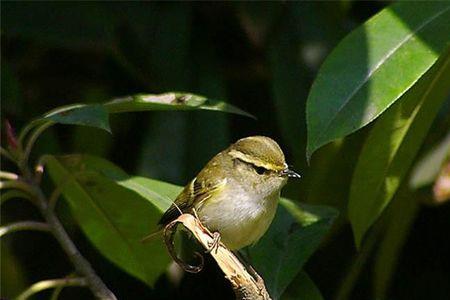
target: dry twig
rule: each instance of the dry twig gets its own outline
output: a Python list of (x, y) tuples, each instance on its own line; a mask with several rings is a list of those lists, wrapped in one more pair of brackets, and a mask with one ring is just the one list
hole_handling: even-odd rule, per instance
[[(226, 277), (231, 283), (237, 299), (242, 300), (269, 300), (271, 299), (267, 291), (263, 279), (252, 269), (248, 271), (238, 258), (227, 248), (221, 243), (210, 253), (224, 273)], [(190, 214), (181, 214), (178, 218), (167, 225), (165, 229), (165, 240), (171, 254), (175, 261), (181, 265), (185, 270), (192, 272), (197, 272), (201, 270), (202, 264), (198, 267), (187, 265), (181, 261), (175, 254), (173, 248), (173, 238), (176, 227), (180, 222), (187, 228), (204, 248), (209, 250), (211, 244), (214, 243), (214, 235), (208, 229), (203, 226), (199, 220)]]

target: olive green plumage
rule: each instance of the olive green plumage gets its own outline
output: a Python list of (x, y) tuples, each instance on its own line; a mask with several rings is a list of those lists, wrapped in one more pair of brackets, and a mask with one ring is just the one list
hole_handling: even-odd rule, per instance
[(181, 211), (191, 213), (195, 210), (203, 224), (212, 231), (219, 231), (222, 241), (231, 249), (238, 249), (256, 242), (268, 228), (275, 214), (281, 188), (286, 182), (288, 176), (299, 176), (287, 168), (284, 155), (277, 143), (268, 137), (254, 136), (241, 139), (211, 159), (193, 180), (187, 185), (162, 217), (159, 224), (164, 225), (178, 217)]

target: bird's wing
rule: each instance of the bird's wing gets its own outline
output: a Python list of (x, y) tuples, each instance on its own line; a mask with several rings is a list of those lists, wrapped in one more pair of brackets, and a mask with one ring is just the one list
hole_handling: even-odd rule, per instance
[(192, 208), (199, 205), (211, 197), (216, 193), (220, 191), (226, 181), (226, 180), (217, 179), (215, 180), (207, 176), (202, 176), (201, 172), (198, 177), (194, 178), (183, 190), (178, 196), (174, 202), (170, 207), (163, 215), (158, 223), (160, 225), (165, 225), (177, 218), (180, 214), (181, 211), (183, 213), (188, 212), (192, 212)]

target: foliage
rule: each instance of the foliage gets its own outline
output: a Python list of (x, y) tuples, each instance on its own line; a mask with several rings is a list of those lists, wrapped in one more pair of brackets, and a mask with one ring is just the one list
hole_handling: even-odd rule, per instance
[[(448, 202), (436, 208), (424, 208), (424, 203), (433, 204), (431, 188), (449, 155), (450, 104), (450, 3), (442, 2), (358, 3), (354, 2), (206, 3), (6, 3), (2, 12), (2, 125), (2, 235), (21, 229), (51, 230), (59, 245), (33, 233), (15, 233), (16, 237), (2, 236), (2, 266), (1, 297), (15, 297), (37, 280), (65, 276), (54, 281), (52, 300), (57, 298), (65, 280), (93, 289), (91, 280), (74, 277), (73, 268), (80, 277), (80, 258), (72, 257), (70, 249), (87, 258), (101, 281), (121, 299), (227, 299), (229, 288), (212, 265), (200, 274), (177, 276), (161, 240), (141, 244), (141, 238), (158, 229), (156, 222), (183, 187), (210, 158), (237, 138), (257, 134), (269, 135), (279, 141), (288, 159), (304, 175), (300, 183), (288, 183), (271, 228), (257, 244), (245, 250), (250, 262), (263, 277), (273, 299), (407, 299), (424, 296), (436, 298), (450, 293), (446, 284), (440, 285), (442, 278), (450, 278), (450, 273), (444, 267), (448, 261)], [(60, 299), (89, 298), (83, 290), (61, 293)], [(64, 255), (47, 255), (60, 245), (73, 265), (68, 267)], [(25, 198), (40, 211), (44, 219), (41, 223), (29, 204), (18, 199)], [(415, 276), (411, 264), (430, 278), (429, 282)], [(423, 255), (432, 256), (435, 271), (423, 262)]]

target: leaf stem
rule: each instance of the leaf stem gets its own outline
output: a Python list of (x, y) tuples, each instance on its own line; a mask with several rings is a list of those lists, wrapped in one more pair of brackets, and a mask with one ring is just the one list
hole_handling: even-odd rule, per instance
[(13, 198), (17, 198), (30, 199), (30, 195), (22, 191), (18, 190), (11, 190), (6, 192), (1, 195), (0, 204), (2, 204), (8, 200)]
[(16, 180), (20, 177), (17, 174), (9, 172), (4, 171), (0, 171), (0, 178), (10, 180)]
[(42, 222), (32, 221), (21, 221), (19, 222), (13, 223), (0, 227), (0, 237), (1, 237), (9, 233), (25, 230), (31, 230), (49, 232), (50, 228), (48, 224)]
[(62, 192), (62, 188), (61, 185), (58, 185), (51, 194), (49, 199), (48, 201), (48, 205), (49, 209), (53, 211), (55, 209), (56, 203), (60, 196)]
[(22, 191), (28, 194), (33, 195), (34, 192), (31, 186), (23, 181), (19, 180), (10, 180), (6, 181), (0, 181), (0, 190), (7, 189), (14, 189)]
[(46, 122), (36, 128), (34, 132), (33, 132), (28, 140), (23, 156), (21, 161), (21, 165), (26, 165), (33, 146), (39, 136), (48, 128), (54, 124), (53, 122)]
[(18, 296), (17, 295), (16, 300), (26, 300), (31, 296), (37, 293), (47, 289), (64, 287), (73, 286), (86, 286), (88, 285), (87, 281), (83, 278), (64, 278), (62, 279), (58, 279), (46, 280), (38, 282), (32, 285), (26, 290)]
[(1, 147), (0, 148), (0, 154), (11, 161), (11, 162), (16, 163), (16, 160), (14, 158), (5, 148)]

